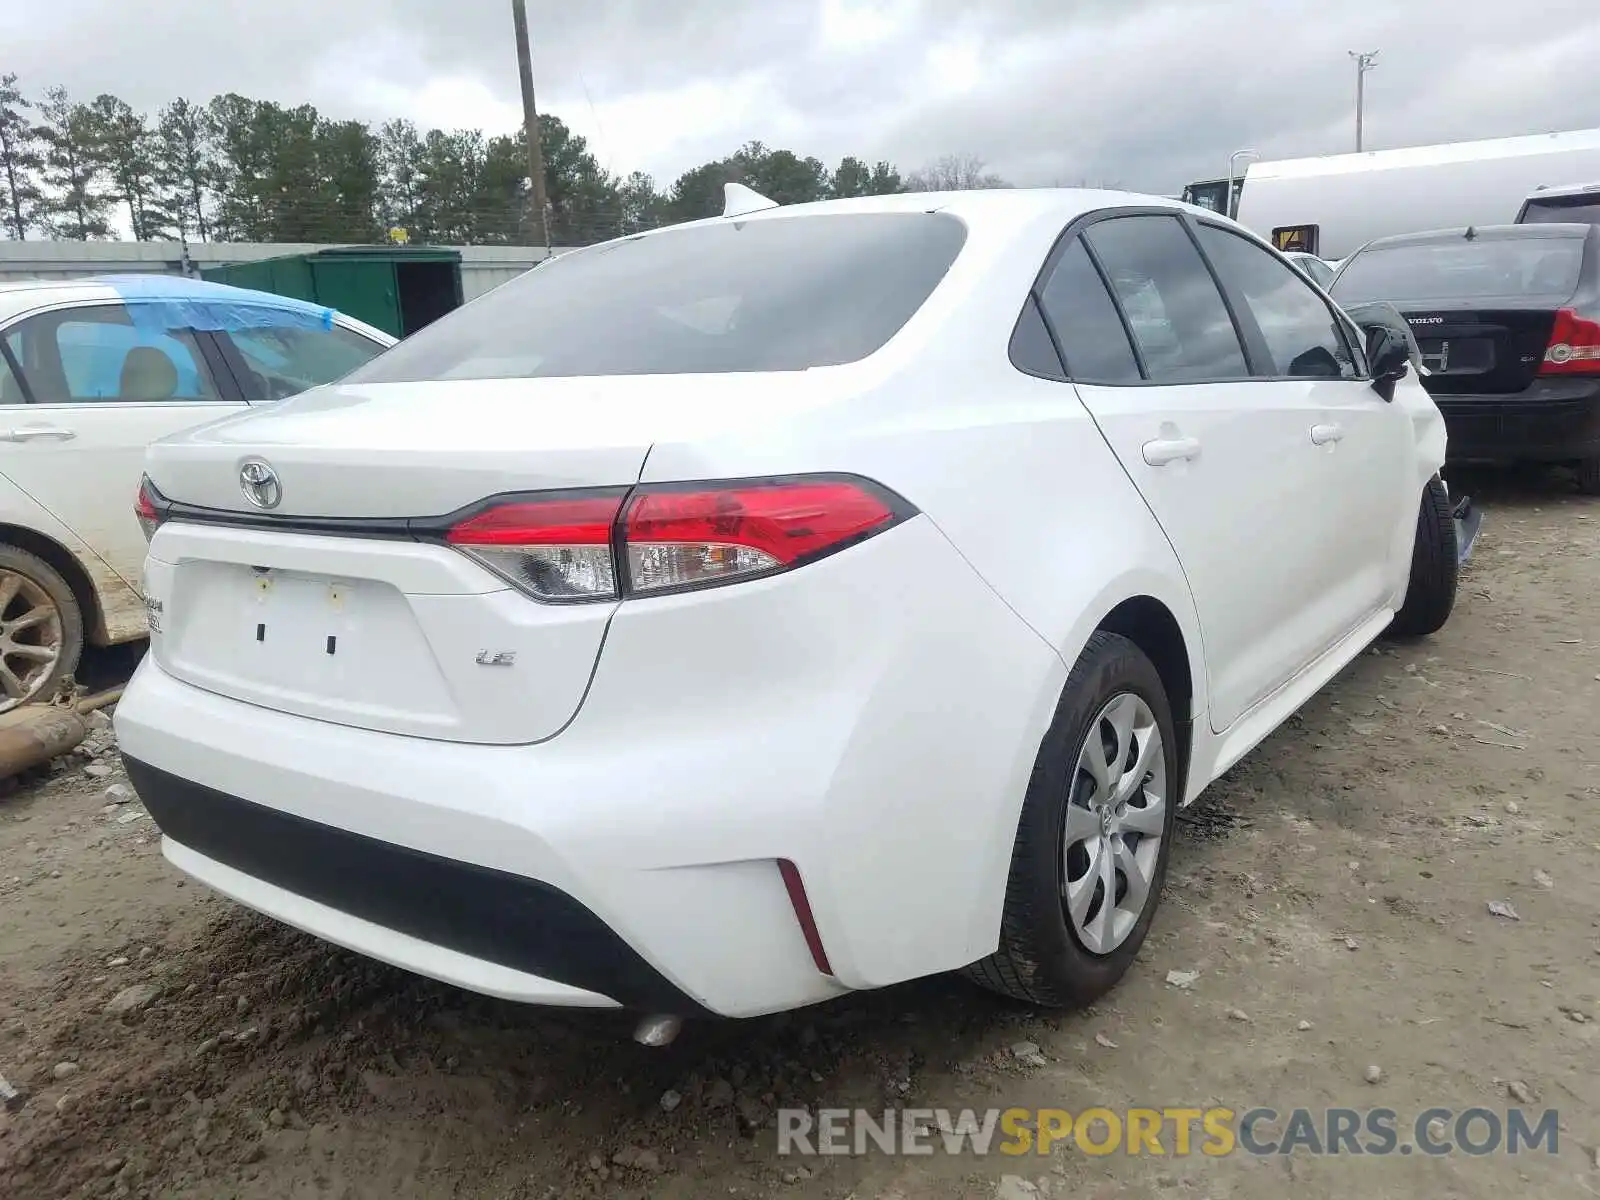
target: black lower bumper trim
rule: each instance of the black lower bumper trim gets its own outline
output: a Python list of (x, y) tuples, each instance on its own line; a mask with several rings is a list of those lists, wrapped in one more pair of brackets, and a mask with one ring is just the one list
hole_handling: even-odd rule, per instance
[(1593, 396), (1559, 399), (1489, 399), (1442, 396), (1434, 398), (1447, 426), (1447, 457), (1453, 462), (1512, 463), (1522, 461), (1564, 462), (1600, 456), (1600, 393)]
[(571, 896), (543, 882), (402, 847), (273, 809), (200, 785), (124, 755), (127, 774), (160, 830), (175, 842), (259, 880), (372, 923), (466, 955), (606, 996), (630, 1008), (682, 1015), (702, 1015), (706, 1011), (653, 968), (609, 926)]

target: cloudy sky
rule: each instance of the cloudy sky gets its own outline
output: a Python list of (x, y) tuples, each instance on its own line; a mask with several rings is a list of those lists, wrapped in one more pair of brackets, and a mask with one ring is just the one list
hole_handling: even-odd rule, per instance
[[(1367, 76), (1367, 148), (1581, 127), (1600, 123), (1600, 21), (1592, 0), (1548, 0), (1520, 11), (1500, 0), (1349, 0), (1343, 8), (1307, 0), (582, 0), (528, 0), (539, 103), (589, 137), (602, 163), (619, 172), (643, 168), (665, 185), (679, 172), (756, 139), (833, 161), (849, 153), (913, 168), (944, 154), (974, 155), (1017, 184), (1103, 182), (1170, 194), (1192, 179), (1224, 175), (1230, 151), (1250, 146), (1270, 158), (1352, 149), (1354, 69), (1346, 51), (1382, 48), (1379, 68)], [(401, 115), (426, 125), (512, 129), (521, 112), (508, 0), (0, 0), (0, 72), (15, 71), (30, 93), (59, 82), (84, 99), (104, 90), (151, 110), (177, 94), (198, 100), (228, 90), (374, 121)]]

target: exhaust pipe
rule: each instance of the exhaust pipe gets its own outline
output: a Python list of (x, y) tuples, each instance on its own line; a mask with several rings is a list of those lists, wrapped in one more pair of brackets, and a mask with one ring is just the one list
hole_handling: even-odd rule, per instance
[(682, 1023), (680, 1016), (666, 1014), (657, 1014), (643, 1018), (636, 1027), (633, 1036), (634, 1040), (641, 1045), (657, 1048), (670, 1045), (681, 1031)]

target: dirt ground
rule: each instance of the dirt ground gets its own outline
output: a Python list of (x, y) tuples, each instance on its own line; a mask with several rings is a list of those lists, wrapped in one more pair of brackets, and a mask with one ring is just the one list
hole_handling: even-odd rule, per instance
[[(1356, 663), (1186, 814), (1163, 907), (1136, 969), (1096, 1010), (1064, 1016), (1011, 1006), (951, 978), (930, 980), (773, 1019), (690, 1027), (665, 1051), (634, 1046), (618, 1017), (524, 1010), (417, 979), (326, 946), (214, 898), (167, 866), (137, 801), (103, 793), (122, 780), (108, 738), (0, 799), (0, 1073), (28, 1096), (0, 1113), (0, 1196), (104, 1195), (201, 1200), (287, 1198), (793, 1197), (797, 1200), (948, 1197), (1223, 1198), (1598, 1196), (1600, 1180), (1600, 502), (1575, 497), (1558, 478), (1474, 481), (1488, 515), (1451, 624), (1425, 643), (1381, 645)], [(1429, 1106), (1505, 1108), (1559, 1109), (1561, 1152), (1479, 1157), (1089, 1157), (1065, 1141), (1048, 1156), (780, 1157), (775, 1152), (775, 1107), (1232, 1106), (1389, 1106), (1407, 1123)], [(1187, 989), (1168, 983), (1168, 971), (1199, 972)]]

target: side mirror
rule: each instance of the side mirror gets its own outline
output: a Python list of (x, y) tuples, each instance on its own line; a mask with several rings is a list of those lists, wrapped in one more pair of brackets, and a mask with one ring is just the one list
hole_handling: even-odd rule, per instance
[(1421, 354), (1405, 318), (1389, 303), (1367, 303), (1346, 308), (1346, 313), (1362, 332), (1374, 388), (1385, 400), (1392, 400), (1395, 386), (1414, 365), (1420, 376), (1425, 374), (1421, 364)]
[(1408, 342), (1396, 338), (1392, 330), (1385, 326), (1374, 326), (1367, 329), (1367, 354), (1375, 382), (1391, 386), (1404, 378), (1410, 366), (1411, 354)]

